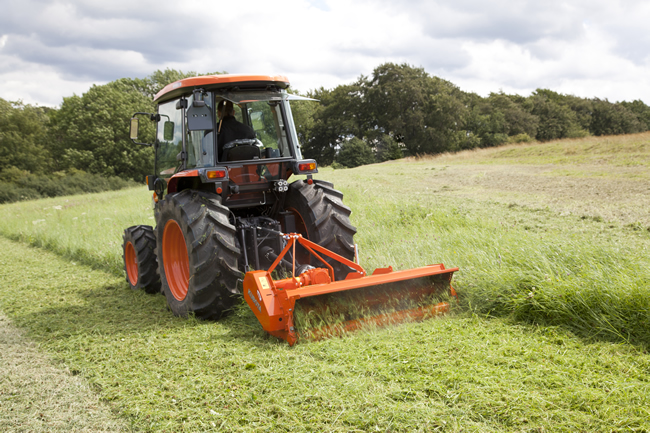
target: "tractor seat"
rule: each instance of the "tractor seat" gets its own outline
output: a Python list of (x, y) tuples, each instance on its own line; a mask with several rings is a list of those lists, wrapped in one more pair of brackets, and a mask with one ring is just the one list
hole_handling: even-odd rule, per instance
[(249, 160), (257, 158), (258, 160), (260, 157), (260, 148), (256, 145), (241, 145), (224, 150), (223, 160), (228, 161)]

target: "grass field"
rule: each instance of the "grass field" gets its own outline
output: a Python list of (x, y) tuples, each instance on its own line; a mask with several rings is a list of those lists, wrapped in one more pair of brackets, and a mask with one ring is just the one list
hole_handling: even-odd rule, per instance
[[(321, 170), (320, 178), (333, 180), (353, 210), (362, 265), (368, 270), (389, 265), (402, 269), (438, 262), (461, 268), (454, 278), (461, 302), (446, 318), (356, 333), (318, 342), (300, 342), (292, 348), (264, 333), (246, 306), (218, 324), (175, 318), (167, 310), (163, 297), (130, 291), (121, 272), (121, 233), (126, 226), (151, 223), (150, 194), (143, 188), (93, 195), (46, 200), (1, 206), (0, 247), (0, 310), (61, 373), (82, 381), (86, 401), (100, 397), (99, 414), (118, 427), (144, 431), (650, 431), (650, 307), (649, 134), (506, 147), (366, 166), (349, 170)], [(0, 429), (12, 431), (55, 430), (46, 415), (37, 423), (27, 424), (26, 392), (5, 375), (0, 381), (1, 410)], [(93, 431), (93, 423), (71, 415), (69, 419), (80, 419), (78, 430)]]

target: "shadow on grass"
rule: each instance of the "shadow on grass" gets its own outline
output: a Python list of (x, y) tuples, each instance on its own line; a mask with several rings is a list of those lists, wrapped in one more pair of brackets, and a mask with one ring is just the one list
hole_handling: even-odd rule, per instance
[(8, 311), (17, 325), (28, 328), (32, 337), (43, 342), (55, 339), (62, 340), (104, 340), (138, 338), (152, 338), (173, 339), (175, 335), (182, 335), (182, 340), (207, 341), (224, 345), (253, 346), (257, 348), (267, 348), (286, 343), (266, 334), (246, 304), (237, 306), (234, 310), (220, 321), (211, 321), (201, 320), (194, 317), (184, 318), (174, 316), (168, 308), (164, 297), (159, 294), (152, 295), (139, 291), (132, 291), (126, 283), (115, 283), (80, 290), (75, 293), (83, 301), (82, 305), (57, 304), (35, 311)]
[[(44, 341), (53, 338), (70, 338), (74, 336), (95, 335), (126, 337), (133, 334), (182, 332), (187, 329), (200, 329), (207, 339), (232, 343), (234, 339), (241, 343), (261, 348), (266, 348), (286, 343), (266, 334), (244, 302), (237, 306), (231, 314), (217, 322), (199, 320), (193, 317), (188, 319), (175, 317), (167, 308), (165, 297), (158, 295), (148, 295), (143, 292), (130, 290), (121, 272), (117, 272), (109, 266), (91, 258), (73, 254), (65, 254), (43, 245), (36, 246), (68, 259), (73, 259), (116, 277), (111, 283), (75, 290), (76, 296), (82, 300), (81, 305), (68, 305), (53, 300), (50, 307), (37, 310), (23, 310), (19, 304), (3, 308), (17, 323), (30, 329), (33, 336)], [(494, 316), (508, 318), (516, 322), (544, 326), (562, 327), (587, 343), (598, 341), (632, 344), (647, 352), (650, 348), (650, 318), (638, 298), (633, 304), (622, 306), (618, 310), (599, 304), (586, 309), (584, 304), (569, 306), (569, 310), (542, 308), (525, 297), (529, 290), (526, 286), (521, 293), (509, 293), (520, 300), (515, 302), (507, 301), (504, 290), (503, 301), (494, 300), (490, 303), (478, 304), (477, 296), (457, 287), (461, 295), (465, 292), (466, 296), (457, 310), (476, 313), (486, 317)]]
[[(130, 336), (181, 333), (188, 329), (199, 330), (206, 340), (252, 344), (259, 347), (266, 347), (285, 342), (268, 336), (243, 300), (229, 315), (218, 321), (204, 321), (194, 317), (182, 318), (174, 316), (168, 308), (165, 297), (159, 294), (152, 295), (130, 289), (121, 270), (117, 271), (106, 263), (80, 253), (76, 254), (59, 250), (52, 246), (14, 236), (9, 239), (16, 244), (16, 256), (11, 259), (11, 265), (6, 271), (23, 277), (8, 278), (8, 282), (20, 280), (19, 284), (4, 297), (0, 296), (3, 311), (10, 316), (16, 325), (27, 328), (33, 338), (45, 342), (55, 339), (76, 339), (97, 336), (108, 338), (129, 338)], [(54, 254), (52, 259), (41, 260), (39, 250)], [(19, 268), (26, 267), (38, 270), (36, 274), (26, 274)], [(64, 264), (54, 257), (71, 260), (77, 263)], [(98, 270), (99, 274), (94, 274), (90, 269)]]
[[(55, 304), (36, 311), (8, 311), (17, 325), (27, 327), (34, 338), (44, 342), (54, 339), (77, 340), (146, 338), (179, 339), (179, 345), (182, 341), (209, 342), (217, 346), (236, 345), (243, 348), (268, 349), (275, 348), (279, 345), (289, 347), (287, 343), (266, 333), (243, 300), (225, 317), (218, 321), (205, 321), (194, 317), (184, 318), (174, 316), (168, 308), (164, 296), (147, 294), (141, 291), (132, 291), (126, 283), (116, 282), (78, 290), (74, 293), (82, 302), (78, 305)], [(564, 317), (546, 317), (539, 311), (518, 310), (514, 312), (505, 309), (488, 311), (473, 308), (463, 302), (451, 310), (453, 314), (476, 313), (486, 318), (497, 317), (508, 319), (513, 322), (539, 327), (559, 328), (571, 333), (586, 343), (598, 342), (629, 343), (648, 353), (647, 335), (628, 334), (628, 339), (614, 332), (590, 327), (588, 318), (584, 318), (577, 324)], [(310, 340), (300, 340), (300, 344), (310, 344)]]
[[(12, 312), (13, 319), (16, 323), (29, 329), (32, 337), (41, 342), (57, 340), (59, 344), (78, 344), (83, 345), (100, 342), (109, 343), (123, 339), (160, 341), (166, 346), (177, 345), (181, 346), (187, 342), (209, 342), (212, 346), (225, 348), (235, 346), (243, 350), (265, 350), (290, 349), (288, 343), (265, 332), (253, 313), (243, 299), (227, 316), (218, 321), (202, 320), (192, 316), (187, 318), (175, 317), (168, 308), (164, 296), (157, 294), (153, 295), (138, 291), (131, 291), (127, 283), (116, 283), (80, 290), (76, 293), (84, 301), (83, 305), (64, 305), (52, 306), (28, 313)], [(304, 337), (299, 340), (298, 345), (309, 345), (320, 341)], [(345, 338), (345, 333), (324, 338), (329, 339)], [(380, 328), (400, 325), (392, 324)]]

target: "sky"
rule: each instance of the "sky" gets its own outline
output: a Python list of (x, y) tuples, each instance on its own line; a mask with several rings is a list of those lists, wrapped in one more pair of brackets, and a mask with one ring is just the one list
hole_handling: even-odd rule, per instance
[(100, 85), (123, 77), (144, 78), (156, 70), (173, 69), (198, 72), (225, 71), (230, 73), (281, 74), (290, 78), (292, 88), (301, 91), (352, 83), (362, 75), (369, 76), (382, 62), (405, 63), (447, 80), (464, 90), (485, 96), (500, 91), (526, 96), (539, 87), (566, 94), (617, 101), (639, 99), (650, 105), (650, 0), (509, 0), (249, 0), (245, 1), (201, 0), (109, 0), (0, 0), (0, 99), (49, 106), (60, 106), (64, 97), (83, 94), (93, 85)]

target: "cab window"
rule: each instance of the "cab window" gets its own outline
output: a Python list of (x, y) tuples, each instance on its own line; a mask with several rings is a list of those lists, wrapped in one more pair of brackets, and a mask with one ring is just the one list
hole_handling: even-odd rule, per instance
[(176, 110), (176, 100), (160, 103), (158, 112), (161, 118), (158, 124), (156, 140), (156, 174), (161, 177), (169, 177), (173, 175), (180, 163), (176, 158), (182, 150), (183, 125), (182, 110)]
[(247, 109), (251, 124), (258, 138), (263, 144), (265, 149), (273, 149), (278, 150), (277, 156), (290, 156), (289, 149), (284, 122), (279, 102), (258, 101), (247, 104)]

